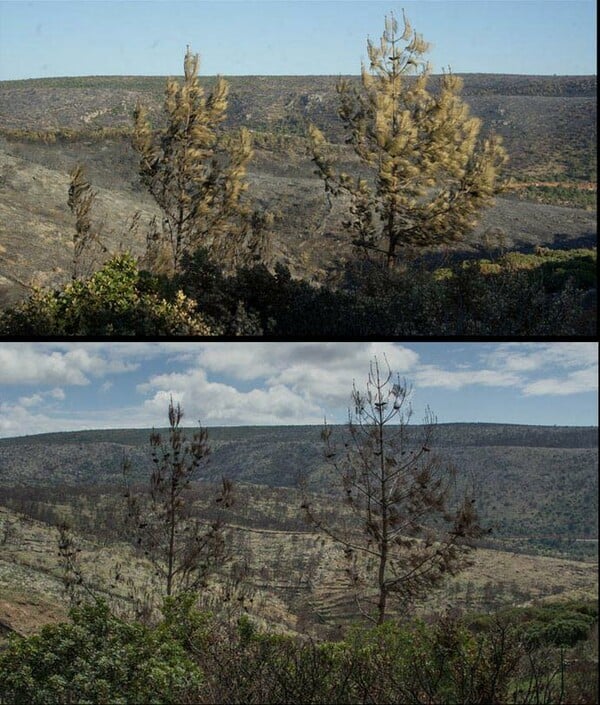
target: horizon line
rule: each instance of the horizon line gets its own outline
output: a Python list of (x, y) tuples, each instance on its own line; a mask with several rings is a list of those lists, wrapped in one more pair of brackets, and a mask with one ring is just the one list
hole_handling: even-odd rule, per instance
[[(55, 76), (36, 76), (23, 78), (0, 78), (1, 82), (48, 80), (75, 78), (173, 78), (183, 77), (179, 74), (71, 74)], [(198, 78), (271, 78), (279, 77), (284, 78), (291, 77), (317, 78), (342, 76), (360, 78), (361, 74), (326, 73), (318, 74), (287, 73), (285, 74), (202, 74)], [(555, 74), (484, 72), (451, 72), (457, 76), (496, 76), (550, 78), (597, 78), (597, 73), (573, 74)], [(440, 73), (432, 73), (428, 76), (435, 77), (445, 75), (444, 71)], [(407, 76), (407, 78), (414, 78), (414, 76)]]
[[(37, 433), (29, 433), (13, 436), (0, 436), (0, 441), (13, 439), (32, 438), (42, 436), (77, 433), (123, 431), (137, 431), (168, 430), (169, 426), (138, 426), (134, 427), (107, 427), (76, 429), (57, 431), (45, 431)], [(518, 423), (514, 422), (486, 421), (450, 421), (436, 423), (435, 427), (454, 425), (486, 425), (543, 428), (584, 429), (588, 430), (599, 429), (597, 424), (586, 425)], [(257, 425), (243, 424), (221, 425), (202, 425), (202, 429), (247, 429), (252, 428), (259, 429), (309, 427), (324, 427), (323, 422), (317, 423), (293, 424), (271, 424)], [(336, 427), (347, 426), (347, 422), (341, 423), (328, 423), (327, 427)], [(199, 426), (183, 426), (181, 430), (193, 430)], [(427, 424), (420, 423), (408, 424), (409, 427), (419, 427)]]

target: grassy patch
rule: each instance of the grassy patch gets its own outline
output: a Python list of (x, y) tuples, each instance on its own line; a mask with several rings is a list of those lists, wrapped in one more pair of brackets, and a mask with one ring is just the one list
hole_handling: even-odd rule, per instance
[[(585, 290), (597, 287), (597, 252), (595, 248), (584, 249), (560, 250), (538, 247), (534, 253), (528, 254), (517, 252), (507, 252), (496, 260), (484, 259), (474, 261), (466, 261), (461, 264), (464, 269), (474, 269), (483, 274), (494, 275), (509, 271), (529, 271), (541, 277), (545, 288), (549, 292), (556, 292), (561, 290), (570, 279), (575, 288)], [(444, 267), (436, 270), (434, 277), (439, 281), (451, 279), (455, 274), (451, 268)]]
[(564, 206), (589, 210), (595, 210), (597, 202), (597, 193), (595, 189), (585, 189), (574, 186), (562, 185), (557, 186), (537, 185), (531, 185), (524, 188), (519, 194), (520, 199), (544, 204)]

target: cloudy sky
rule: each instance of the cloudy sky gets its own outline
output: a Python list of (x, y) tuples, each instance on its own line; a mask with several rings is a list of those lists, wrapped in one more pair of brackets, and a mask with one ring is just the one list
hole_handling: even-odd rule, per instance
[(385, 355), (392, 369), (412, 383), (415, 421), (420, 420), (428, 404), (441, 422), (490, 422), (562, 425), (597, 425), (598, 346), (594, 343), (407, 343), (0, 343), (0, 437), (78, 429), (164, 426), (169, 397), (181, 402), (188, 425), (270, 425), (321, 424), (325, 415), (330, 423), (345, 422), (353, 383), (363, 388), (371, 357)]
[(186, 43), (201, 54), (201, 73), (211, 75), (360, 74), (360, 59), (366, 59), (366, 38), (379, 39), (385, 14), (394, 11), (399, 18), (404, 8), (415, 30), (433, 45), (429, 57), (436, 73), (448, 66), (455, 72), (538, 74), (596, 74), (596, 0), (403, 0), (402, 4), (391, 0), (151, 0), (0, 0), (0, 79), (85, 75), (181, 75)]

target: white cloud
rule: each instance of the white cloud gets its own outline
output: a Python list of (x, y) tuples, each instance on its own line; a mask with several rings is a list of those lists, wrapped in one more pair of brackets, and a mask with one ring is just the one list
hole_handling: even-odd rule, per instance
[(575, 371), (561, 378), (556, 377), (539, 379), (524, 386), (523, 393), (527, 396), (537, 396), (542, 395), (563, 396), (573, 394), (588, 392), (592, 392), (598, 389), (598, 374), (597, 369), (588, 366), (587, 368)]
[(53, 384), (84, 385), (88, 383), (88, 378), (72, 359), (70, 360), (62, 353), (45, 351), (39, 344), (19, 343), (2, 343), (0, 347), (0, 384)]
[[(359, 389), (364, 389), (373, 355), (387, 359), (392, 370), (406, 377), (424, 403), (437, 404), (431, 389), (451, 391), (468, 388), (470, 393), (492, 393), (493, 388), (510, 388), (522, 396), (564, 395), (597, 390), (597, 345), (583, 343), (474, 345), (462, 343), (459, 348), (438, 343), (426, 348), (436, 352), (434, 365), (425, 352), (423, 361), (416, 349), (392, 343), (74, 343), (0, 344), (0, 383), (15, 385), (11, 403), (4, 394), (0, 426), (0, 436), (68, 429), (165, 426), (170, 395), (183, 406), (187, 425), (226, 425), (321, 424), (324, 415), (334, 423), (344, 423), (354, 381)], [(136, 387), (141, 399), (127, 401), (128, 407), (110, 406), (110, 399), (120, 397), (121, 385), (111, 376), (128, 374), (148, 364), (147, 380)], [(94, 377), (99, 383), (89, 390), (90, 404), (76, 413), (61, 408), (68, 385), (87, 385)], [(103, 391), (103, 408), (99, 411), (93, 395)], [(18, 384), (38, 387), (20, 390)]]
[(557, 366), (563, 368), (598, 366), (598, 347), (597, 343), (575, 342), (562, 342), (560, 343), (510, 343), (499, 345), (492, 353), (485, 355), (485, 361), (492, 366), (519, 372), (527, 372), (545, 369), (549, 366)]
[(268, 388), (278, 385), (284, 386), (311, 403), (347, 406), (354, 379), (360, 387), (366, 380), (371, 359), (376, 354), (382, 362), (384, 355), (392, 370), (403, 374), (409, 372), (417, 365), (419, 357), (416, 352), (397, 344), (387, 343), (254, 343), (234, 345), (219, 343), (204, 344), (197, 358), (200, 366), (210, 372), (225, 374), (240, 381), (263, 380)]
[(155, 425), (163, 425), (170, 398), (182, 405), (188, 423), (193, 425), (192, 420), (199, 421), (204, 425), (245, 425), (300, 424), (319, 423), (322, 419), (322, 410), (285, 386), (280, 384), (271, 385), (265, 389), (257, 388), (244, 392), (224, 383), (208, 381), (206, 374), (203, 369), (191, 369), (186, 372), (154, 376), (149, 381), (138, 388), (142, 391), (153, 393), (152, 397), (144, 402), (143, 406), (145, 415), (156, 418)]
[(41, 404), (43, 400), (42, 394), (34, 394), (28, 397), (20, 397), (18, 401), (19, 404), (27, 408)]
[(519, 386), (525, 396), (557, 395), (562, 396), (580, 393), (598, 391), (598, 347), (597, 343), (566, 342), (564, 343), (511, 343), (502, 345), (485, 357), (486, 361), (496, 365), (500, 370), (520, 372), (522, 380)]
[(56, 344), (34, 343), (0, 343), (0, 383), (5, 384), (75, 385), (88, 385), (91, 376), (100, 377), (107, 375), (129, 372), (137, 368), (139, 364), (122, 360), (107, 343), (102, 347), (87, 343)]
[(424, 387), (436, 387), (454, 390), (458, 390), (466, 386), (473, 385), (492, 387), (511, 387), (520, 383), (521, 378), (513, 373), (488, 369), (474, 370), (446, 370), (434, 365), (424, 365), (415, 372), (415, 386)]

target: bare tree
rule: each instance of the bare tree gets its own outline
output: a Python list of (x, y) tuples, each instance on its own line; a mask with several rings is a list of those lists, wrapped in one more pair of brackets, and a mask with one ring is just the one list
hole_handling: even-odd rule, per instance
[[(169, 425), (168, 438), (165, 442), (160, 433), (153, 431), (150, 437), (152, 469), (147, 490), (141, 494), (129, 486), (126, 492), (127, 506), (127, 521), (132, 541), (138, 550), (152, 562), (166, 596), (195, 590), (204, 585), (209, 574), (225, 560), (226, 552), (222, 520), (219, 518), (205, 523), (193, 515), (193, 508), (187, 496), (191, 483), (205, 465), (210, 451), (206, 431), (201, 426), (189, 441), (180, 425), (184, 413), (179, 404), (175, 405), (171, 399), (168, 411)], [(221, 490), (215, 498), (216, 503), (225, 507), (231, 506), (233, 496), (231, 482), (223, 478)], [(130, 477), (130, 465), (127, 459), (124, 463), (124, 475)]]
[(350, 198), (350, 218), (343, 224), (355, 244), (362, 252), (382, 255), (387, 267), (393, 267), (402, 251), (411, 248), (447, 243), (458, 240), (476, 224), (476, 215), (483, 207), (492, 203), (499, 168), (507, 158), (499, 137), (493, 135), (483, 141), (479, 139), (481, 120), (469, 115), (469, 108), (460, 98), (462, 80), (449, 72), (442, 76), (440, 90), (436, 94), (427, 89), (431, 69), (423, 59), (430, 47), (404, 17), (404, 32), (399, 36), (397, 22), (393, 15), (385, 19), (385, 30), (378, 46), (368, 39), (369, 70), (363, 63), (361, 79), (362, 90), (355, 90), (347, 80), (340, 80), (337, 86), (340, 102), (338, 113), (348, 134), (347, 140), (362, 163), (358, 176), (337, 173), (329, 158), (325, 137), (314, 125), (309, 128), (312, 158), (325, 185), (326, 194), (335, 196), (346, 195)]
[(302, 506), (309, 521), (343, 546), (358, 607), (366, 618), (379, 624), (385, 621), (391, 599), (405, 609), (413, 601), (439, 584), (446, 575), (455, 573), (465, 566), (472, 541), (483, 532), (478, 523), (473, 498), (467, 494), (457, 496), (454, 470), (442, 462), (432, 449), (436, 419), (428, 409), (422, 428), (409, 427), (412, 414), (410, 401), (411, 391), (389, 367), (383, 372), (376, 357), (371, 363), (366, 392), (360, 392), (354, 385), (352, 395), (355, 412), (349, 412), (348, 437), (341, 452), (333, 442), (331, 428), (326, 425), (322, 433), (326, 456), (333, 471), (333, 476), (353, 519), (347, 526), (334, 526), (314, 508), (306, 495)]

